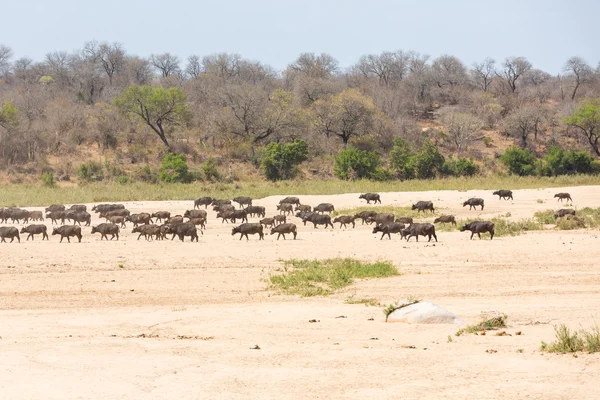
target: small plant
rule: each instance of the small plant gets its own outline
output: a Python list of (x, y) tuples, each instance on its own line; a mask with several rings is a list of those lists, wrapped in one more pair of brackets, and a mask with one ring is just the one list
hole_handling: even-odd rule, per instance
[(524, 349), (520, 348), (515, 352), (519, 353), (523, 353), (524, 351)]
[(124, 268), (124, 265), (122, 264), (118, 264), (118, 267), (122, 269)]
[(543, 204), (544, 202), (544, 200), (540, 199), (538, 199), (536, 200), (538, 204)]
[(483, 144), (487, 147), (492, 147), (493, 143), (493, 141), (491, 137), (485, 136), (482, 140)]
[(508, 317), (505, 313), (501, 315), (493, 318), (483, 320), (477, 324), (469, 325), (463, 328), (456, 332), (455, 336), (460, 336), (464, 333), (475, 333), (483, 331), (494, 330), (506, 327), (506, 321)]
[(416, 298), (416, 297), (412, 295), (408, 297), (406, 302), (401, 304), (399, 302), (395, 304), (391, 304), (385, 307), (384, 306), (383, 312), (386, 317), (386, 323), (390, 314), (397, 310), (420, 302), (421, 300)]
[(54, 173), (52, 172), (47, 171), (42, 173), (41, 178), (42, 182), (45, 187), (49, 187), (51, 188), (56, 186), (56, 183), (54, 179)]
[(451, 343), (453, 342), (453, 338), (449, 335), (447, 337), (447, 343)]
[(376, 299), (372, 298), (355, 298), (354, 295), (349, 297), (345, 300), (346, 305), (347, 304), (363, 304), (366, 306), (377, 306), (380, 304), (379, 303)]
[(507, 218), (511, 217), (513, 215), (509, 212), (507, 212), (504, 217)]

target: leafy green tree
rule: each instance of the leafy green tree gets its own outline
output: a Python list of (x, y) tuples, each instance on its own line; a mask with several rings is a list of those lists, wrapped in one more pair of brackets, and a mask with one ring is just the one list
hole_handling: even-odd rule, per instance
[(535, 165), (536, 161), (535, 156), (532, 152), (526, 149), (520, 149), (515, 146), (511, 146), (501, 155), (500, 160), (508, 169), (510, 174), (522, 176), (532, 175), (535, 171)]
[(296, 138), (292, 143), (284, 144), (273, 142), (269, 143), (265, 148), (264, 154), (261, 160), (261, 168), (265, 176), (272, 181), (294, 178), (298, 172), (297, 166), (302, 162), (306, 160), (308, 156), (308, 147), (305, 141)]
[(390, 152), (390, 168), (394, 170), (401, 179), (413, 179), (415, 176), (413, 157), (414, 156), (405, 140), (399, 137), (394, 139), (392, 150)]
[(348, 179), (350, 169), (352, 169), (356, 174), (358, 178), (372, 178), (380, 172), (379, 167), (381, 162), (379, 156), (376, 152), (356, 149), (356, 148), (351, 147), (341, 151), (335, 161), (334, 168), (334, 172), (337, 177), (344, 180)]
[(583, 100), (580, 105), (563, 121), (568, 125), (578, 128), (579, 132), (585, 136), (590, 144), (596, 155), (600, 156), (600, 98)]
[(420, 153), (415, 156), (413, 161), (416, 177), (420, 179), (427, 179), (434, 178), (437, 174), (441, 172), (445, 160), (443, 155), (441, 154), (436, 146), (428, 140), (423, 145)]
[(179, 124), (184, 119), (187, 113), (185, 93), (179, 88), (174, 87), (166, 89), (162, 87), (145, 86), (132, 85), (114, 100), (114, 105), (118, 107), (121, 112), (137, 116), (143, 120), (160, 138), (167, 148), (171, 149), (165, 133), (166, 126)]
[(190, 183), (190, 176), (185, 156), (180, 154), (167, 153), (163, 159), (159, 176), (159, 179), (164, 182), (173, 183)]
[(13, 104), (9, 103), (4, 103), (0, 109), (0, 126), (6, 129), (6, 130), (10, 130), (15, 127), (19, 125), (19, 111), (15, 108)]

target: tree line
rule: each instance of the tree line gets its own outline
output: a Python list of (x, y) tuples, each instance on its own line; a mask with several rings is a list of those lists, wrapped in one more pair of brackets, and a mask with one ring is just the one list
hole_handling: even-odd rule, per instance
[[(302, 159), (336, 154), (348, 147), (377, 152), (387, 158), (399, 138), (415, 152), (429, 142), (458, 157), (471, 157), (472, 143), (487, 140), (486, 132), (497, 131), (513, 139), (519, 147), (535, 151), (539, 138), (550, 145), (562, 145), (600, 155), (600, 65), (595, 68), (579, 57), (568, 58), (560, 75), (552, 75), (536, 68), (524, 57), (509, 57), (503, 60), (486, 59), (468, 66), (450, 54), (435, 58), (413, 51), (397, 51), (363, 55), (349, 68), (342, 68), (334, 57), (328, 54), (302, 53), (282, 71), (236, 54), (223, 53), (204, 56), (191, 55), (185, 62), (172, 53), (153, 54), (146, 58), (129, 54), (122, 44), (92, 41), (73, 52), (56, 51), (48, 53), (43, 60), (15, 59), (11, 48), (0, 44), (0, 161), (4, 167), (34, 163), (42, 166), (49, 155), (61, 156), (91, 146), (115, 154), (118, 162), (147, 163), (155, 156), (147, 150), (160, 148), (160, 158), (169, 151), (201, 158), (201, 154), (221, 154), (231, 159), (254, 163), (272, 142), (280, 146), (302, 142)], [(423, 129), (433, 120), (439, 129)]]

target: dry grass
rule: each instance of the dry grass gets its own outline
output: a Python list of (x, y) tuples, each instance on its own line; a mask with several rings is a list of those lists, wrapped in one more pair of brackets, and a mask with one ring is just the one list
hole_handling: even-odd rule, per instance
[(152, 184), (137, 182), (131, 184), (105, 183), (82, 185), (78, 186), (49, 188), (42, 185), (24, 184), (6, 185), (3, 189), (0, 206), (42, 206), (55, 203), (60, 204), (149, 200), (153, 201), (170, 200), (189, 200), (201, 196), (212, 196), (222, 198), (230, 198), (236, 195), (246, 195), (255, 198), (261, 198), (273, 195), (325, 195), (347, 193), (416, 191), (457, 190), (484, 189), (492, 190), (501, 187), (510, 187), (514, 190), (518, 189), (589, 185), (600, 185), (600, 176), (580, 175), (555, 177), (551, 178), (503, 176), (422, 180), (379, 182), (362, 180), (350, 182), (333, 179), (329, 180), (304, 180), (275, 182), (259, 181), (236, 182), (232, 183)]
[(534, 215), (538, 222), (545, 224), (556, 224), (556, 229), (561, 230), (568, 230), (588, 228), (596, 228), (600, 227), (600, 208), (594, 208), (586, 207), (580, 210), (576, 210), (576, 215), (574, 216), (568, 215), (564, 217), (556, 219), (554, 216), (556, 212), (555, 210), (551, 210), (537, 211)]
[(571, 331), (566, 325), (562, 324), (554, 327), (556, 341), (549, 343), (542, 342), (541, 346), (541, 350), (553, 353), (572, 353), (584, 351), (591, 353), (600, 351), (600, 327), (597, 325), (588, 330)]
[(506, 314), (502, 314), (502, 315), (488, 319), (484, 319), (480, 322), (476, 324), (470, 325), (463, 328), (456, 332), (455, 336), (460, 336), (464, 333), (470, 333), (474, 334), (483, 331), (494, 330), (506, 327), (506, 321), (508, 317)]

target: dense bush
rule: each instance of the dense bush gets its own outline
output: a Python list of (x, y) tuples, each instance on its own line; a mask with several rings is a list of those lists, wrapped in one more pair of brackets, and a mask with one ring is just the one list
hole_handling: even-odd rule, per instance
[(78, 170), (77, 168), (77, 173), (80, 180), (87, 183), (94, 182), (98, 182), (104, 180), (104, 173), (102, 164), (94, 161), (89, 161), (79, 166)]
[(217, 181), (221, 179), (221, 175), (217, 169), (217, 164), (215, 159), (211, 157), (210, 157), (202, 164), (201, 168), (203, 173), (206, 180), (211, 181)]
[(455, 176), (459, 177), (462, 176), (469, 177), (474, 175), (479, 172), (479, 166), (472, 161), (468, 159), (462, 158), (458, 158), (458, 159), (446, 161), (442, 167), (442, 174), (448, 176)]
[(500, 160), (508, 169), (509, 173), (515, 175), (524, 176), (533, 175), (535, 172), (535, 167), (536, 159), (534, 154), (530, 151), (526, 149), (521, 149), (515, 146), (510, 147), (501, 155)]
[(413, 160), (413, 154), (410, 150), (407, 143), (404, 139), (398, 137), (394, 139), (392, 150), (390, 152), (390, 168), (395, 171), (398, 177), (402, 179), (413, 179), (415, 175)]
[(42, 182), (45, 187), (55, 187), (56, 184), (54, 178), (54, 173), (52, 172), (47, 171), (42, 173), (41, 178)]
[(159, 178), (158, 179), (158, 174), (154, 171), (152, 170), (148, 164), (147, 164), (143, 167), (142, 167), (135, 171), (134, 176), (135, 179), (143, 182), (152, 183), (157, 183)]
[(335, 175), (340, 179), (347, 180), (349, 177), (349, 171), (353, 170), (357, 178), (361, 178), (372, 179), (378, 175), (378, 169), (381, 163), (379, 155), (375, 152), (357, 149), (353, 147), (349, 147), (339, 153), (338, 157), (335, 158), (334, 170)]
[(304, 140), (296, 139), (292, 143), (282, 144), (274, 142), (270, 143), (265, 147), (261, 160), (261, 169), (266, 178), (273, 181), (294, 178), (298, 172), (298, 165), (307, 159), (308, 155), (308, 146)]
[(600, 164), (589, 154), (585, 152), (577, 152), (573, 150), (566, 151), (558, 147), (553, 147), (548, 150), (548, 154), (542, 159), (538, 163), (536, 172), (540, 175), (545, 176), (551, 176), (577, 174), (591, 174), (600, 172)]
[(412, 152), (405, 141), (401, 138), (394, 139), (394, 145), (390, 153), (390, 166), (401, 179), (429, 179), (444, 173), (444, 164), (445, 160), (443, 156), (435, 145), (429, 141), (424, 142), (419, 152)]
[(437, 174), (441, 172), (445, 160), (443, 156), (435, 145), (429, 141), (426, 141), (423, 145), (421, 150), (418, 154), (414, 156), (414, 166), (416, 177), (420, 179), (426, 179), (435, 178)]
[(181, 154), (168, 153), (163, 157), (159, 178), (161, 181), (171, 183), (188, 183), (192, 180), (188, 171), (188, 167), (185, 156)]

